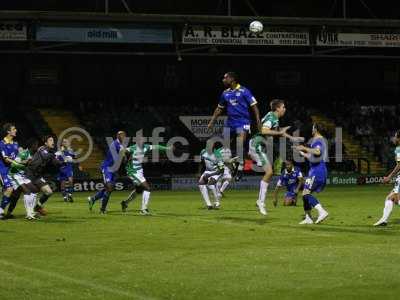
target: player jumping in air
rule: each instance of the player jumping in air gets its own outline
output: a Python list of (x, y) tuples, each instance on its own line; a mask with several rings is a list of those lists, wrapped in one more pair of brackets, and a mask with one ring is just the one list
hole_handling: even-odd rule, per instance
[(11, 200), (11, 196), (14, 190), (13, 188), (12, 181), (9, 175), (9, 169), (14, 165), (19, 165), (15, 160), (18, 154), (19, 148), (18, 143), (14, 141), (15, 136), (16, 138), (17, 130), (14, 124), (7, 123), (3, 125), (2, 129), (4, 133), (4, 139), (0, 141), (0, 179), (3, 190), (3, 197), (0, 204), (0, 219), (5, 219), (4, 211), (10, 202)]
[(328, 217), (328, 213), (322, 206), (316, 197), (311, 194), (314, 192), (318, 193), (324, 190), (328, 174), (326, 165), (327, 155), (327, 146), (323, 137), (320, 132), (320, 128), (315, 123), (312, 128), (312, 139), (309, 147), (301, 145), (295, 146), (293, 148), (309, 161), (310, 168), (305, 183), (303, 191), (303, 202), (305, 214), (305, 219), (298, 224), (314, 224), (311, 214), (312, 207), (318, 211), (318, 217), (315, 224), (319, 224)]
[(278, 200), (278, 193), (279, 189), (283, 186), (286, 188), (287, 192), (286, 192), (283, 204), (285, 206), (295, 206), (297, 201), (297, 196), (300, 189), (304, 182), (303, 176), (301, 170), (295, 166), (293, 160), (287, 159), (285, 163), (285, 168), (282, 173), (277, 183), (274, 193), (274, 203), (273, 201), (274, 206), (277, 206)]
[(394, 169), (390, 172), (388, 176), (384, 177), (383, 182), (388, 183), (396, 176), (394, 188), (388, 195), (386, 198), (384, 207), (383, 211), (383, 215), (380, 220), (375, 223), (374, 226), (386, 226), (394, 205), (395, 203), (400, 204), (400, 130), (398, 130), (394, 136), (393, 141), (396, 146), (395, 151), (395, 155), (396, 165)]
[(88, 197), (89, 210), (92, 211), (94, 205), (97, 200), (101, 199), (101, 203), (100, 214), (106, 214), (107, 205), (111, 194), (114, 189), (116, 177), (116, 175), (120, 167), (120, 160), (124, 157), (125, 153), (125, 149), (123, 145), (124, 140), (126, 137), (126, 133), (123, 131), (118, 131), (115, 140), (110, 144), (106, 155), (106, 159), (102, 162), (101, 166), (101, 170), (103, 177), (105, 187), (99, 191), (93, 196)]
[(244, 159), (244, 149), (249, 132), (250, 134), (251, 120), (249, 111), (250, 107), (255, 116), (258, 129), (261, 128), (260, 114), (257, 106), (257, 102), (250, 90), (238, 83), (238, 75), (234, 72), (227, 72), (223, 78), (223, 83), (226, 89), (223, 91), (218, 104), (208, 125), (208, 128), (211, 129), (219, 115), (221, 115), (225, 108), (228, 116), (223, 135), (231, 137), (235, 136), (236, 150), (235, 156), (239, 156), (238, 172), (235, 179), (239, 181), (243, 173)]
[[(60, 187), (64, 202), (73, 202), (72, 194), (73, 192), (73, 162), (71, 161), (60, 167), (57, 179), (60, 183)], [(68, 139), (64, 138), (61, 145), (60, 149), (56, 153), (57, 158), (64, 161), (66, 157), (70, 157), (71, 159), (75, 159), (75, 154), (71, 147)]]
[[(202, 174), (199, 179), (198, 186), (204, 200), (208, 209), (210, 210), (214, 208), (218, 209), (220, 206), (220, 198), (218, 193), (216, 189), (216, 185), (219, 179), (223, 174), (225, 165), (220, 151), (208, 143), (207, 144), (206, 149), (203, 149), (200, 154), (201, 160), (205, 167), (205, 170)], [(215, 202), (213, 207), (209, 197), (208, 190), (209, 188), (212, 192), (214, 197)], [(199, 167), (202, 168), (203, 164)]]
[(251, 157), (256, 163), (258, 167), (263, 167), (264, 175), (260, 183), (260, 187), (258, 199), (256, 203), (260, 213), (263, 215), (268, 215), (265, 206), (265, 201), (269, 184), (272, 178), (273, 173), (272, 164), (268, 158), (266, 151), (266, 137), (283, 137), (287, 138), (293, 142), (303, 141), (304, 139), (300, 137), (294, 137), (286, 133), (289, 127), (279, 128), (279, 118), (283, 117), (286, 111), (286, 109), (284, 101), (279, 99), (273, 99), (270, 104), (271, 111), (264, 116), (262, 120), (262, 125), (261, 132), (256, 134), (249, 142), (249, 153)]
[(132, 181), (134, 185), (134, 189), (129, 196), (128, 199), (121, 202), (121, 208), (124, 213), (128, 207), (129, 202), (133, 201), (136, 195), (136, 187), (140, 187), (143, 188), (142, 199), (142, 204), (140, 212), (141, 215), (149, 215), (150, 213), (148, 208), (150, 199), (150, 195), (151, 193), (149, 184), (144, 176), (142, 164), (145, 156), (154, 150), (158, 151), (165, 152), (172, 149), (172, 147), (167, 147), (159, 145), (154, 145), (144, 144), (142, 139), (135, 144), (131, 146), (126, 149), (126, 153), (129, 157), (126, 167), (126, 171), (128, 176)]

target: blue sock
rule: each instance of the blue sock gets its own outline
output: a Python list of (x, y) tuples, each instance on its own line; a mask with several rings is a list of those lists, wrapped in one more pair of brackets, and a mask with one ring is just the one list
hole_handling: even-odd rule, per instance
[(68, 187), (66, 190), (68, 194), (72, 195), (73, 191), (74, 191), (73, 188), (74, 187)]
[(303, 196), (303, 207), (305, 212), (306, 210), (306, 212), (311, 210), (311, 206), (309, 202), (307, 197), (305, 197), (308, 195)]
[(10, 202), (11, 201), (10, 197), (8, 197), (4, 195), (1, 202), (0, 207), (4, 210)]
[(105, 190), (104, 189), (99, 191), (94, 195), (93, 199), (93, 203), (94, 202), (104, 197)]
[(65, 199), (67, 197), (67, 193), (66, 189), (62, 189), (64, 190), (61, 190), (62, 195)]
[(105, 190), (104, 195), (102, 199), (102, 203), (101, 210), (104, 211), (106, 210), (107, 206), (111, 193), (106, 191)]
[(313, 207), (314, 207), (319, 204), (319, 202), (313, 195), (309, 194), (302, 197), (307, 199), (310, 206)]

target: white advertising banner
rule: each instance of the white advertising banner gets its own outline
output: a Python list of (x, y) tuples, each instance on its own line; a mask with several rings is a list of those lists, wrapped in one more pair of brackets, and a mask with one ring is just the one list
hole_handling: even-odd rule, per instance
[(211, 137), (216, 135), (221, 136), (223, 132), (224, 125), (226, 121), (227, 117), (226, 116), (220, 117), (217, 119), (212, 129), (207, 128), (209, 123), (211, 119), (211, 116), (180, 116), (179, 119), (198, 139), (203, 140)]
[(400, 33), (346, 33), (336, 32), (322, 31), (318, 33), (316, 40), (316, 46), (333, 46), (356, 47), (400, 47)]
[(220, 44), (225, 45), (241, 45), (292, 46), (306, 46), (310, 45), (309, 38), (309, 33), (306, 31), (297, 31), (292, 29), (278, 28), (265, 28), (263, 32), (259, 33), (251, 33), (246, 26), (239, 27), (237, 26), (185, 26), (182, 31), (182, 44), (207, 44), (216, 45)]

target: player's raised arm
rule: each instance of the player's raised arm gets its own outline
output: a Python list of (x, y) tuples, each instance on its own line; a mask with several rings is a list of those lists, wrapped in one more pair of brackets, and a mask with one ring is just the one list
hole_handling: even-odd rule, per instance
[(272, 129), (271, 128), (267, 126), (263, 126), (261, 132), (263, 135), (272, 136), (283, 136), (290, 127), (291, 126), (284, 127), (278, 130)]
[(390, 182), (391, 179), (400, 172), (400, 161), (398, 161), (396, 165), (392, 171), (390, 172), (388, 176), (384, 177), (383, 182), (386, 183)]

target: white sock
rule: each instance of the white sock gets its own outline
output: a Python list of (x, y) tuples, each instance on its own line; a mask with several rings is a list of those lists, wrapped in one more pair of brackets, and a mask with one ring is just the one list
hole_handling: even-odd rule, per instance
[(308, 211), (306, 212), (305, 213), (305, 218), (308, 222), (309, 221), (311, 220), (312, 222), (311, 214), (312, 213)]
[(34, 208), (36, 204), (37, 194), (33, 193), (31, 195), (30, 207), (32, 212), (33, 215), (34, 213)]
[(208, 191), (206, 185), (199, 185), (199, 188), (203, 198), (206, 203), (207, 206), (212, 206), (211, 202), (210, 201)]
[(30, 216), (31, 214), (30, 204), (31, 200), (31, 194), (24, 194), (23, 198), (24, 202), (24, 204), (26, 211), (26, 216)]
[(393, 201), (392, 201), (388, 199), (386, 199), (385, 204), (383, 211), (383, 215), (382, 219), (384, 222), (388, 222), (387, 221), (392, 211), (393, 207)]
[(230, 180), (225, 180), (227, 181), (224, 181), (220, 189), (219, 188), (220, 192), (224, 192), (224, 191), (228, 186), (230, 182), (228, 181)]
[(142, 210), (147, 209), (148, 207), (149, 202), (150, 198), (150, 192), (148, 191), (143, 191), (142, 200)]
[(265, 203), (266, 196), (268, 188), (268, 183), (262, 180), (260, 182), (260, 186), (258, 202), (262, 205), (266, 204)]
[(319, 214), (325, 213), (326, 212), (320, 203), (318, 204), (314, 207), (316, 210), (317, 210)]
[(4, 210), (0, 207), (0, 214), (4, 214)]
[(220, 191), (221, 191), (222, 185), (222, 181), (218, 181), (216, 185), (217, 190)]
[(208, 186), (209, 188), (212, 192), (214, 199), (215, 202), (218, 202), (219, 200), (219, 198), (215, 185), (212, 185)]

